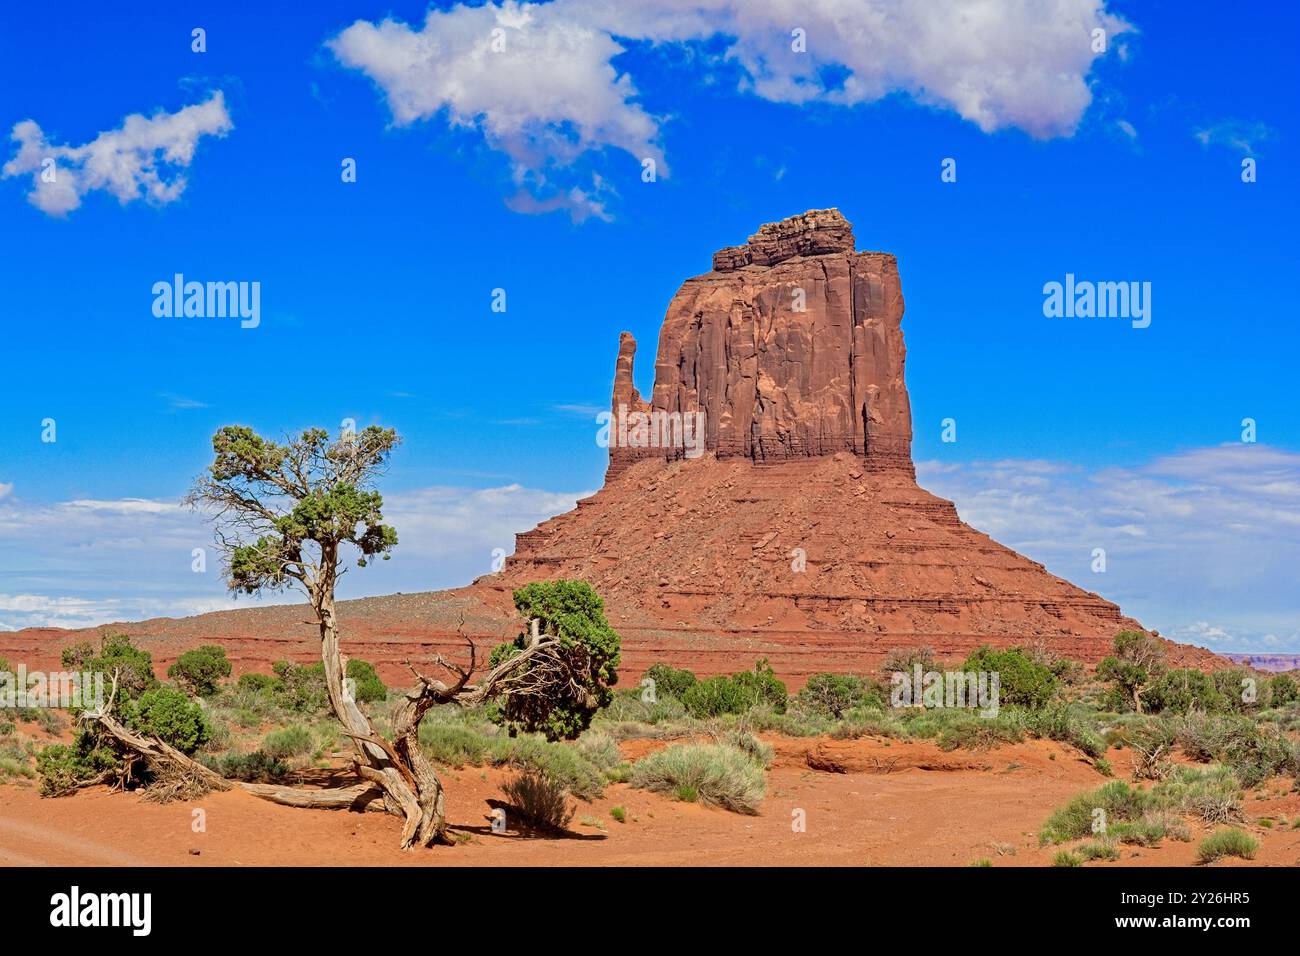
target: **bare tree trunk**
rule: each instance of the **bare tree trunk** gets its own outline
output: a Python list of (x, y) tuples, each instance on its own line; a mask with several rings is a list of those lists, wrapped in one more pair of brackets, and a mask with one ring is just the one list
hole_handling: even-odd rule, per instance
[(419, 723), (430, 703), (422, 694), (413, 692), (400, 706), (394, 718), (394, 741), (389, 743), (378, 736), (348, 689), (345, 663), (341, 652), (333, 598), (322, 594), (315, 603), (320, 627), (322, 657), (328, 694), (332, 708), (357, 749), (357, 771), (363, 779), (382, 788), (388, 811), (406, 817), (399, 845), (405, 850), (446, 840), (445, 804), (442, 784), (433, 767), (419, 747), (418, 732)]

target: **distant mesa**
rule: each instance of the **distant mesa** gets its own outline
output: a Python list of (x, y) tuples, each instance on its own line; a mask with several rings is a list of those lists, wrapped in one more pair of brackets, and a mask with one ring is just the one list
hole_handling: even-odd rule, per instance
[(1300, 670), (1300, 654), (1262, 653), (1225, 653), (1220, 655), (1232, 661), (1262, 671), (1277, 673)]

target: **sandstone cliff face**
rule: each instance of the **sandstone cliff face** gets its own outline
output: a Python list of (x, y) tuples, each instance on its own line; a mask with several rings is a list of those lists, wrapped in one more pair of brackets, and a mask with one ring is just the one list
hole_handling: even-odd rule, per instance
[[(872, 671), (891, 649), (925, 644), (953, 661), (980, 645), (1036, 644), (1092, 664), (1108, 654), (1116, 631), (1140, 626), (1113, 603), (1069, 583), (962, 522), (953, 504), (918, 488), (912, 467), (910, 406), (904, 381), (903, 302), (896, 259), (882, 252), (855, 252), (852, 228), (837, 210), (815, 210), (761, 228), (746, 244), (717, 251), (711, 272), (686, 280), (669, 305), (660, 336), (652, 397), (646, 402), (632, 385), (636, 343), (624, 332), (615, 369), (612, 413), (665, 419), (703, 411), (704, 456), (692, 461), (683, 448), (612, 445), (606, 486), (571, 511), (518, 536), (516, 552), (503, 571), (477, 583), (504, 605), (511, 588), (544, 577), (587, 579), (604, 597), (610, 618), (624, 638), (624, 659), (632, 671), (663, 659), (707, 674), (735, 670), (763, 656), (795, 683), (814, 671)], [(1221, 667), (1225, 662), (1200, 649), (1170, 645), (1172, 660)]]
[[(621, 339), (613, 395), (613, 415), (687, 416), (703, 412), (704, 447), (719, 458), (740, 457), (764, 461), (825, 456), (844, 451), (863, 456), (870, 470), (900, 469), (910, 473), (911, 415), (904, 378), (903, 301), (895, 256), (883, 253), (855, 253), (852, 227), (837, 210), (816, 210), (762, 227), (744, 246), (725, 248), (714, 255), (712, 272), (687, 280), (670, 303), (660, 336), (652, 401), (642, 402), (631, 382), (635, 343), (626, 332)], [(610, 477), (642, 458), (674, 459), (688, 456), (678, 444), (657, 442), (650, 448), (634, 441), (632, 447), (610, 443)]]

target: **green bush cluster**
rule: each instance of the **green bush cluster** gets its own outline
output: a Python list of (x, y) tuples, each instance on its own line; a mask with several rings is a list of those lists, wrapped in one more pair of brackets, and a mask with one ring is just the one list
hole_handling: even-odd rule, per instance
[(663, 663), (656, 663), (646, 670), (644, 677), (654, 681), (656, 696), (663, 695), (681, 699), (688, 690), (697, 683), (696, 675), (690, 670), (675, 668)]
[(869, 705), (884, 708), (884, 697), (882, 689), (869, 679), (845, 674), (817, 673), (810, 676), (805, 685), (795, 697), (795, 703), (803, 711), (836, 720), (843, 719), (845, 713), (853, 709)]
[(696, 717), (714, 717), (726, 714), (739, 714), (761, 705), (765, 705), (778, 713), (784, 713), (788, 699), (788, 692), (785, 684), (777, 678), (767, 659), (757, 661), (752, 671), (745, 671), (729, 676), (719, 675), (697, 682), (685, 691), (682, 702), (689, 713)]
[[(320, 715), (330, 712), (330, 707), (323, 662), (317, 662), (306, 665), (297, 665), (287, 661), (277, 661), (272, 666), (274, 677), (255, 674), (244, 674), (239, 678), (238, 689), (260, 694), (269, 693), (277, 706), (290, 713), (306, 716)], [(348, 659), (345, 665), (345, 677), (353, 681), (355, 701), (367, 703), (383, 702), (387, 697), (388, 689), (379, 678), (373, 664), (359, 659)]]
[(159, 682), (155, 676), (150, 652), (135, 646), (131, 638), (124, 634), (105, 634), (101, 639), (98, 652), (88, 640), (65, 647), (61, 654), (62, 666), (67, 670), (103, 674), (106, 686), (111, 687), (113, 675), (117, 673), (117, 703), (134, 700), (145, 692), (158, 686)]
[(157, 738), (188, 755), (193, 753), (210, 738), (211, 732), (202, 710), (194, 700), (179, 690), (165, 685), (144, 692), (136, 701), (128, 703), (121, 711), (128, 725), (140, 733)]
[[(211, 729), (199, 705), (178, 688), (161, 684), (154, 675), (150, 652), (136, 647), (130, 637), (122, 634), (105, 634), (97, 651), (89, 640), (65, 647), (60, 658), (65, 669), (102, 674), (110, 687), (113, 675), (117, 674), (117, 693), (112, 702), (112, 713), (134, 731), (157, 738), (187, 754), (192, 754), (211, 737)], [(58, 744), (45, 748), (37, 755), (37, 770), (42, 780), (42, 792), (52, 796), (70, 792), (84, 782), (111, 770), (125, 777), (129, 766), (132, 775), (123, 782), (134, 784), (147, 781), (148, 770), (142, 762), (125, 763), (118, 742), (94, 724), (79, 727), (71, 744)]]
[(985, 644), (971, 653), (961, 667), (962, 671), (995, 673), (999, 675), (1000, 705), (1017, 705), (1032, 709), (1044, 706), (1057, 695), (1059, 682), (1052, 669), (1021, 648), (996, 650)]
[(1273, 676), (1270, 681), (1270, 704), (1275, 707), (1285, 706), (1297, 702), (1300, 698), (1300, 688), (1292, 677), (1284, 673)]
[(221, 681), (231, 675), (232, 669), (224, 648), (217, 645), (202, 645), (197, 648), (182, 653), (168, 670), (168, 676), (194, 695), (200, 697), (211, 697), (217, 690)]

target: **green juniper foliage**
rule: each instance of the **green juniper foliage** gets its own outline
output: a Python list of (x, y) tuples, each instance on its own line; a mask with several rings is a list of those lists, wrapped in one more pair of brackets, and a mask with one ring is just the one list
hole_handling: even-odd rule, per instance
[(1165, 670), (1164, 650), (1158, 638), (1141, 631), (1126, 630), (1118, 633), (1113, 643), (1114, 654), (1104, 659), (1098, 664), (1097, 673), (1100, 678), (1114, 682), (1114, 691), (1110, 702), (1117, 709), (1131, 709), (1141, 713), (1144, 709), (1143, 690)]
[[(531, 620), (539, 620), (540, 633), (559, 639), (558, 656), (576, 681), (547, 694), (508, 694), (496, 710), (496, 718), (512, 731), (542, 732), (549, 740), (572, 739), (586, 729), (596, 712), (610, 703), (620, 661), (620, 638), (605, 619), (603, 601), (587, 582), (558, 580), (532, 583), (514, 592), (514, 602), (524, 621), (524, 628), (514, 642), (501, 644), (493, 650), (489, 664), (493, 667), (520, 653), (526, 645)], [(530, 661), (525, 667), (525, 674), (536, 665)]]
[(168, 670), (168, 676), (186, 688), (197, 697), (208, 697), (215, 693), (221, 680), (231, 675), (232, 669), (223, 647), (215, 645), (203, 645), (197, 648), (182, 653)]
[(696, 683), (685, 691), (681, 700), (689, 713), (696, 717), (713, 717), (725, 714), (739, 714), (761, 705), (766, 705), (778, 714), (785, 713), (788, 697), (786, 685), (776, 677), (773, 669), (765, 658), (757, 661), (752, 671), (745, 671), (729, 676), (717, 675)]
[(1019, 648), (998, 651), (984, 644), (969, 655), (962, 667), (962, 671), (973, 672), (998, 673), (999, 677), (999, 700), (1002, 705), (1018, 705), (1030, 708), (1038, 708), (1047, 704), (1057, 692), (1059, 681), (1050, 668)]
[(245, 426), (224, 426), (213, 437), (214, 462), (189, 497), (189, 502), (239, 511), (250, 501), (291, 505), (286, 513), (267, 507), (257, 541), (234, 544), (227, 554), (229, 587), (248, 593), (283, 590), (295, 581), (305, 585), (322, 575), (325, 581), (334, 581), (335, 567), (313, 567), (315, 552), (336, 562), (342, 545), (351, 544), (360, 551), (357, 567), (365, 567), (376, 555), (386, 560), (397, 543), (397, 531), (383, 522), (381, 493), (361, 487), (400, 441), (395, 431), (374, 425), (333, 442), (325, 429), (309, 428), (284, 445), (268, 440)]
[(644, 676), (654, 681), (656, 696), (671, 696), (680, 699), (688, 689), (697, 683), (696, 675), (689, 670), (675, 668), (663, 663), (656, 663), (647, 669)]

